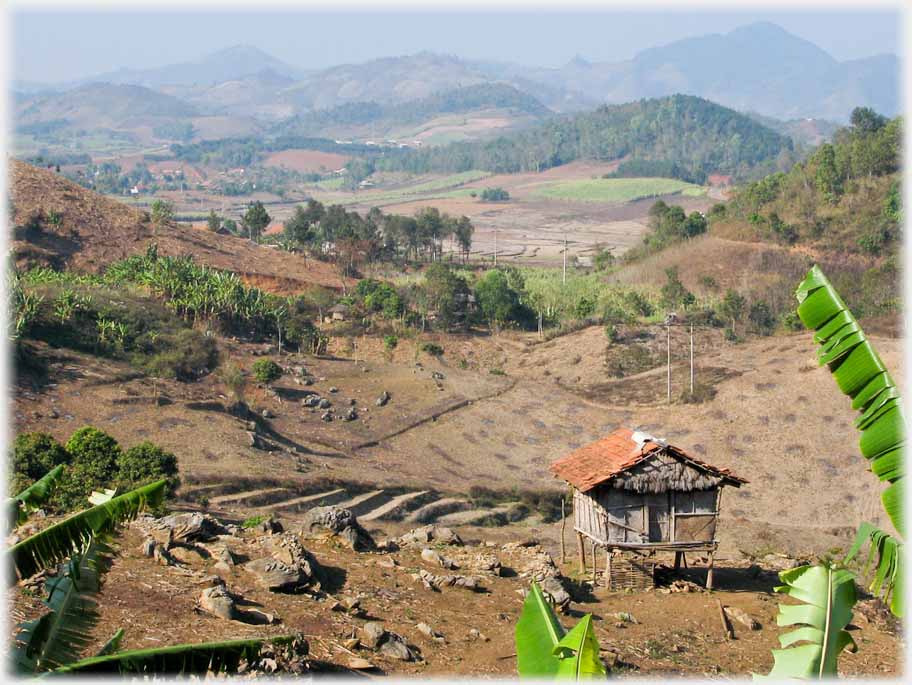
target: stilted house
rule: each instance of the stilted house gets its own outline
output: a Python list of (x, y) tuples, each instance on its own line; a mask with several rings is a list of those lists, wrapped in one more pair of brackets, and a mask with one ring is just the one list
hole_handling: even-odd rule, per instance
[[(708, 553), (707, 587), (711, 589), (713, 556), (717, 547), (716, 528), (720, 507), (722, 488), (727, 485), (738, 487), (748, 482), (732, 473), (698, 460), (681, 449), (644, 433), (620, 427), (609, 435), (554, 462), (550, 470), (573, 487), (574, 528), (577, 534), (581, 568), (586, 570), (584, 542), (588, 539), (593, 553), (592, 563), (596, 565), (595, 548), (606, 549), (605, 575), (609, 587), (624, 586), (624, 576), (633, 577), (638, 569), (651, 585), (652, 579), (649, 559), (655, 551), (675, 552), (676, 569), (687, 551)], [(640, 556), (617, 554), (617, 551), (638, 552)], [(612, 557), (617, 558), (614, 578), (612, 578)], [(636, 559), (632, 568), (626, 560)], [(617, 567), (619, 563), (628, 564), (623, 568)]]

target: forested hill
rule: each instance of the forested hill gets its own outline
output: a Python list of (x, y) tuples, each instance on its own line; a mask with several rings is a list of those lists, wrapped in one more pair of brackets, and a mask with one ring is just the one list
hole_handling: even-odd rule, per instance
[(397, 155), (377, 162), (379, 168), (410, 171), (415, 173), (442, 172), (450, 173), (478, 169), (499, 173), (538, 171), (580, 159), (604, 161), (627, 158), (627, 168), (634, 168), (640, 175), (670, 175), (690, 181), (701, 182), (711, 173), (731, 174), (739, 178), (758, 176), (773, 170), (778, 156), (793, 154), (792, 140), (738, 112), (694, 96), (674, 95), (668, 97), (642, 100), (622, 105), (603, 106), (591, 112), (551, 120), (526, 130), (487, 141), (459, 143)]
[(860, 253), (875, 256), (895, 254), (900, 243), (901, 166), (902, 118), (887, 119), (868, 108), (858, 108), (852, 113), (851, 126), (840, 129), (834, 134), (832, 143), (824, 143), (805, 161), (795, 165), (788, 173), (776, 173), (740, 189), (727, 204), (716, 206), (710, 214), (712, 232), (720, 236), (755, 241), (773, 241), (783, 244), (803, 243), (829, 252)]
[(386, 121), (399, 126), (406, 124), (424, 121), (443, 114), (462, 113), (486, 109), (505, 109), (517, 114), (543, 118), (554, 113), (534, 97), (505, 83), (482, 83), (474, 85), (443, 91), (424, 98), (404, 103), (379, 103), (374, 101), (354, 102), (302, 114), (282, 123), (276, 128), (275, 133), (303, 135), (330, 134), (341, 128)]

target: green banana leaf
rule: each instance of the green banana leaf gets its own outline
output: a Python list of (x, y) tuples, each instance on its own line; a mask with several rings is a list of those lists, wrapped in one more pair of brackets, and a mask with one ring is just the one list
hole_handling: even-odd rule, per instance
[(565, 635), (565, 630), (560, 624), (553, 610), (542, 593), (537, 583), (533, 582), (526, 597), (521, 614), (515, 629), (515, 640), (517, 656), (517, 665), (519, 676), (525, 678), (552, 678), (558, 675), (560, 660), (553, 652)]
[(49, 611), (38, 618), (21, 624), (21, 632), (17, 635), (14, 656), (14, 664), (17, 671), (28, 674), (54, 669), (75, 661), (92, 640), (91, 629), (99, 618), (95, 596), (99, 588), (99, 573), (103, 568), (104, 556), (109, 549), (101, 542), (93, 538), (84, 553), (75, 555), (70, 559), (67, 572), (60, 576), (50, 578), (46, 583), (48, 598), (44, 601)]
[(116, 497), (109, 501), (78, 513), (14, 545), (8, 552), (19, 578), (27, 578), (44, 569), (49, 568), (65, 560), (73, 554), (83, 552), (93, 537), (108, 532), (120, 523), (133, 519), (143, 508), (160, 504), (164, 496), (166, 481), (161, 480)]
[(120, 648), (123, 637), (125, 633), (124, 629), (120, 628), (114, 634), (99, 651), (96, 656), (104, 656), (116, 653)]
[(249, 639), (195, 644), (187, 644), (156, 648), (126, 651), (108, 655), (87, 658), (56, 670), (54, 674), (131, 674), (136, 673), (177, 675), (204, 675), (208, 673), (236, 673), (242, 659), (252, 660), (257, 658), (264, 643), (280, 644), (290, 642), (292, 637), (284, 637)]
[(10, 527), (14, 527), (25, 522), (30, 512), (38, 508), (45, 503), (56, 486), (64, 469), (64, 465), (58, 465), (52, 469), (41, 478), (30, 486), (13, 497), (8, 502), (8, 509), (10, 513)]
[(884, 508), (897, 532), (904, 537), (904, 519), (901, 505), (904, 486), (904, 461), (902, 456), (905, 434), (905, 421), (896, 385), (855, 318), (821, 270), (815, 265), (797, 288), (798, 314), (805, 326), (816, 331), (814, 338), (819, 345), (818, 359), (821, 364), (827, 364), (841, 391), (852, 398), (852, 408), (861, 411), (855, 426), (862, 432), (859, 445), (862, 455), (871, 461), (871, 468), (880, 480), (889, 484), (881, 496)]
[(904, 611), (902, 592), (899, 583), (904, 573), (903, 556), (903, 544), (891, 535), (869, 523), (862, 522), (852, 546), (845, 556), (844, 563), (847, 563), (856, 557), (865, 544), (870, 543), (868, 554), (861, 573), (862, 577), (866, 577), (869, 573), (873, 556), (876, 552), (878, 559), (868, 590), (875, 596), (882, 597), (884, 601), (889, 603), (892, 612), (899, 617)]
[(586, 679), (591, 678), (606, 678), (606, 670), (604, 664), (599, 657), (599, 646), (592, 627), (592, 616), (587, 613), (572, 630), (563, 637), (554, 649), (553, 654), (560, 658), (557, 675), (560, 678)]
[(780, 636), (779, 640), (783, 649), (773, 650), (774, 666), (767, 676), (754, 674), (754, 680), (773, 680), (817, 678), (837, 675), (837, 657), (846, 647), (855, 652), (855, 643), (845, 628), (852, 619), (852, 608), (856, 600), (854, 577), (849, 571), (821, 565), (800, 567), (781, 572), (779, 576), (784, 584), (776, 587), (776, 591), (788, 595), (801, 603), (788, 605), (780, 604), (777, 626), (798, 626), (794, 630)]

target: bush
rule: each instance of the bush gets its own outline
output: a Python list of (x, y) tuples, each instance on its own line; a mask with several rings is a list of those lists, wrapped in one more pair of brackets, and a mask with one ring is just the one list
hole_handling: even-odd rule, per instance
[(434, 343), (423, 343), (420, 349), (430, 355), (436, 357), (441, 357), (444, 353), (444, 349), (440, 346)]
[(790, 331), (801, 331), (805, 328), (803, 324), (795, 311), (790, 310), (783, 314), (781, 321), (783, 328)]
[(65, 471), (52, 500), (61, 509), (68, 510), (86, 507), (87, 497), (94, 491), (113, 487), (117, 479), (118, 465), (122, 455), (122, 449), (114, 438), (100, 430), (91, 426), (84, 426), (76, 431), (67, 442), (66, 449), (72, 460), (70, 468)]
[(122, 492), (163, 479), (167, 480), (167, 494), (173, 494), (179, 485), (177, 458), (173, 453), (168, 452), (148, 441), (144, 441), (122, 453), (118, 461), (117, 488)]
[(245, 529), (249, 529), (253, 528), (257, 526), (266, 520), (266, 517), (263, 515), (255, 515), (257, 516), (250, 517), (246, 519), (241, 523), (241, 527)]
[(71, 456), (63, 446), (48, 433), (32, 432), (18, 435), (15, 439), (13, 447), (12, 466), (12, 494), (16, 494), (42, 477), (49, 471), (58, 465), (71, 463)]
[(385, 350), (390, 352), (396, 348), (398, 344), (398, 337), (395, 335), (390, 334), (383, 337), (384, 346)]
[(283, 372), (281, 367), (276, 363), (270, 359), (263, 358), (258, 360), (254, 363), (252, 368), (254, 376), (258, 382), (267, 384), (272, 382), (281, 377)]
[(481, 194), (481, 200), (484, 202), (502, 202), (509, 201), (510, 197), (509, 192), (500, 187), (495, 187), (491, 188), (484, 188)]
[(181, 381), (192, 381), (207, 373), (218, 365), (219, 355), (215, 339), (204, 335), (194, 329), (184, 329), (172, 334), (146, 334), (137, 340), (137, 346), (140, 351), (133, 355), (132, 364), (153, 376), (164, 378), (171, 378)]

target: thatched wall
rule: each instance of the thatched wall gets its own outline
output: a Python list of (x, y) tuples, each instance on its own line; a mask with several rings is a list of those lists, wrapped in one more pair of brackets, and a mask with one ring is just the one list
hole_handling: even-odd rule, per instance
[(634, 466), (611, 480), (611, 485), (615, 488), (640, 493), (660, 493), (674, 490), (681, 492), (712, 489), (719, 485), (722, 479), (678, 460), (662, 451), (654, 457)]

